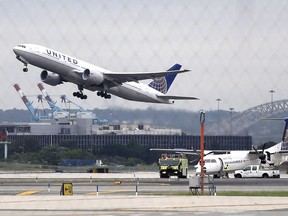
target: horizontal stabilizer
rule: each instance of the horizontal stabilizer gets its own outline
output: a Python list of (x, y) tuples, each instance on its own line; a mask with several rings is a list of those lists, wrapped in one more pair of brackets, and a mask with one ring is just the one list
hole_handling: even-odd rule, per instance
[(199, 98), (194, 97), (180, 96), (163, 95), (157, 95), (158, 98), (166, 99), (177, 100), (199, 100)]

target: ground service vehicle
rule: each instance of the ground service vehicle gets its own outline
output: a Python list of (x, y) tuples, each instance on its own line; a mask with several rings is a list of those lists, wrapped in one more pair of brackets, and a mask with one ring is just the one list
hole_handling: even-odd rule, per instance
[(274, 178), (280, 178), (280, 171), (277, 169), (266, 169), (261, 165), (248, 165), (250, 166), (246, 166), (243, 170), (236, 170), (234, 176), (236, 178)]
[(158, 165), (159, 163), (159, 168), (160, 178), (168, 178), (171, 176), (176, 176), (179, 178), (187, 178), (188, 170), (188, 159), (182, 155), (180, 153), (179, 155), (173, 154), (171, 155), (163, 154), (159, 160)]

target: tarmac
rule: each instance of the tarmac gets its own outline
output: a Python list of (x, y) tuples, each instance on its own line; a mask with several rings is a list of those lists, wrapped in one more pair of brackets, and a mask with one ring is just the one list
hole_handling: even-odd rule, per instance
[[(14, 172), (1, 172), (0, 170), (0, 179), (38, 179), (87, 179), (91, 178), (96, 179), (137, 179), (137, 178), (142, 179), (146, 179), (159, 178), (159, 173), (154, 171), (154, 172), (143, 171), (129, 172), (125, 172), (103, 173), (76, 173), (70, 172), (72, 173), (63, 172), (65, 173), (57, 172), (32, 172), (26, 171), (18, 172), (20, 171)], [(288, 178), (288, 174), (284, 173), (281, 173), (281, 178)], [(188, 173), (188, 177), (193, 176), (195, 176), (195, 172), (190, 172), (192, 173)], [(231, 177), (229, 178), (234, 178), (232, 173), (228, 175)], [(174, 176), (170, 178), (178, 179)]]
[[(43, 195), (27, 195), (23, 196), (7, 195), (0, 196), (0, 215), (44, 215), (121, 215), (172, 215), (181, 214), (181, 216), (192, 215), (211, 215), (215, 216), (226, 215), (240, 215), (249, 216), (257, 215), (262, 216), (269, 215), (283, 216), (288, 214), (288, 197), (245, 197), (241, 196), (237, 197), (231, 196), (193, 196), (176, 196), (167, 195), (163, 196), (147, 195), (111, 195), (99, 196), (95, 195), (75, 195), (71, 196)], [(111, 173), (107, 174), (97, 173), (0, 173), (0, 180), (15, 181), (33, 179), (36, 181), (39, 179), (45, 180), (58, 179), (91, 179), (114, 179), (129, 178), (133, 179), (142, 178), (159, 178), (158, 172), (138, 172), (136, 173)]]
[(263, 215), (269, 214), (278, 215), (287, 215), (288, 211), (288, 198), (284, 197), (249, 197), (197, 196), (2, 196), (0, 204), (0, 215), (7, 215), (75, 215), (174, 215), (178, 214), (185, 215), (189, 215), (193, 214), (202, 215)]
[(78, 178), (85, 179), (93, 178), (98, 179), (124, 179), (122, 178), (130, 179), (137, 178), (146, 179), (155, 178), (159, 178), (159, 173), (157, 172), (135, 172), (103, 173), (77, 173), (45, 172), (26, 172), (22, 171), (24, 172), (8, 172), (4, 173), (4, 172), (0, 173), (0, 179), (37, 179), (35, 178), (42, 179), (63, 179), (67, 178), (72, 179), (80, 179)]

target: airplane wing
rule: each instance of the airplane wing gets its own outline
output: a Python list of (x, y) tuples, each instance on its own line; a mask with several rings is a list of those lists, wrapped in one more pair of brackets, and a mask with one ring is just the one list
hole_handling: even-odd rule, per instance
[[(249, 151), (248, 154), (252, 155), (256, 154), (260, 154), (253, 150)], [(280, 152), (270, 153), (273, 154), (278, 153), (283, 154), (284, 153), (288, 153), (288, 151), (284, 152), (285, 151), (282, 152), (281, 150)]]
[(278, 151), (270, 154), (282, 154), (284, 156), (288, 156), (288, 150), (282, 150)]
[(105, 78), (106, 79), (112, 82), (115, 82), (120, 84), (124, 82), (135, 81), (137, 81), (136, 82), (140, 80), (151, 79), (168, 75), (183, 73), (190, 71), (191, 70), (184, 69), (182, 70), (165, 71), (151, 72), (115, 72), (105, 71), (103, 74)]
[[(171, 149), (163, 149), (155, 148), (151, 148), (150, 151), (157, 151), (172, 152), (192, 155), (198, 155), (200, 154), (200, 150), (188, 149), (177, 148)], [(204, 153), (204, 154), (208, 155), (207, 154), (215, 153), (214, 152), (213, 150), (205, 150)]]
[(198, 152), (192, 149), (182, 149), (178, 148), (170, 149), (163, 149), (155, 148), (151, 148), (150, 151), (160, 151), (169, 152), (182, 153), (194, 155), (198, 155), (200, 153), (196, 153)]
[[(269, 152), (271, 155), (276, 154), (280, 154), (282, 156), (288, 156), (288, 150), (281, 150), (279, 151), (273, 152)], [(257, 152), (253, 150), (253, 152), (251, 149), (251, 152), (250, 150), (248, 154), (251, 155), (260, 154), (258, 153)], [(268, 152), (266, 151), (264, 150), (264, 152)]]
[(177, 100), (199, 100), (199, 98), (194, 97), (180, 96), (163, 95), (157, 95), (158, 98), (166, 99)]

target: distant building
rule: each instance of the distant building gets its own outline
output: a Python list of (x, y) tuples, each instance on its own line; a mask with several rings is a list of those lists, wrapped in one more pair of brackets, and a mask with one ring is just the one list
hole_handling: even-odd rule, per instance
[(7, 130), (10, 135), (58, 135), (62, 134), (69, 135), (93, 135), (116, 134), (120, 135), (129, 134), (133, 135), (137, 134), (172, 135), (181, 135), (182, 133), (181, 129), (156, 128), (150, 125), (144, 124), (118, 124), (104, 125), (98, 124), (98, 122), (91, 118), (61, 118), (47, 121), (23, 123), (24, 122), (16, 123), (0, 123), (0, 129)]
[[(103, 125), (95, 124), (92, 119), (86, 118), (64, 119), (55, 119), (51, 122), (33, 123), (4, 123), (0, 124), (0, 131), (5, 129), (8, 133), (8, 139), (10, 142), (25, 137), (31, 137), (38, 141), (42, 146), (57, 145), (62, 142), (73, 142), (77, 144), (80, 149), (84, 149), (92, 151), (96, 151), (102, 149), (105, 145), (113, 144), (126, 145), (132, 141), (134, 141), (146, 148), (183, 148), (192, 149), (190, 148), (200, 149), (200, 136), (190, 135), (182, 133), (181, 129), (175, 129), (155, 128), (150, 125), (128, 124)], [(250, 150), (252, 147), (252, 136), (205, 136), (205, 149), (242, 150)]]
[[(80, 149), (84, 149), (93, 151), (102, 149), (105, 145), (113, 144), (126, 145), (132, 141), (134, 141), (148, 149), (149, 148), (184, 148), (191, 149), (192, 147), (196, 149), (200, 149), (200, 137), (191, 135), (126, 135), (113, 135), (109, 134), (103, 135), (66, 135), (61, 134), (57, 135), (9, 135), (8, 138), (10, 142), (25, 137), (31, 137), (38, 141), (41, 145), (45, 146), (52, 145), (57, 145), (62, 142), (67, 142), (67, 141), (76, 143)], [(205, 136), (205, 149), (210, 149), (214, 150), (218, 149), (229, 150), (251, 150), (252, 144), (252, 136)]]

